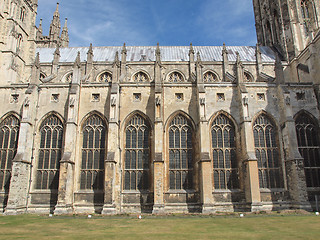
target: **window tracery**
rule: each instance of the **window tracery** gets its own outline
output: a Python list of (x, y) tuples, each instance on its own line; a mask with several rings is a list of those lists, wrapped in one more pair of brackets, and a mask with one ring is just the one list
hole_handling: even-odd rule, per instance
[(204, 82), (209, 82), (207, 83), (213, 82), (217, 82), (218, 80), (218, 79), (217, 75), (210, 71), (209, 71), (205, 73), (204, 76)]
[(71, 83), (73, 78), (73, 73), (71, 72), (67, 74), (66, 74), (64, 78), (64, 82), (69, 83)]
[(106, 134), (106, 127), (102, 118), (95, 114), (87, 119), (84, 124), (82, 131), (82, 161), (80, 175), (80, 189), (85, 190), (102, 190), (104, 181), (104, 160), (105, 156)]
[(18, 118), (12, 115), (6, 118), (1, 122), (0, 127), (0, 191), (8, 191), (11, 177), (12, 162), (16, 154), (19, 134), (20, 122)]
[(36, 185), (36, 189), (46, 189), (57, 190), (59, 181), (59, 170), (62, 151), (63, 132), (64, 130), (63, 125), (61, 121), (58, 117), (54, 115), (49, 115), (44, 121), (41, 125), (40, 130), (40, 142), (37, 173)]
[(192, 129), (190, 121), (185, 117), (183, 115), (179, 114), (172, 120), (169, 126), (169, 188), (172, 190), (189, 189), (193, 189), (193, 150)]
[(295, 120), (297, 136), (299, 151), (301, 155), (304, 159), (304, 167), (306, 179), (307, 187), (320, 187), (320, 155), (319, 136), (319, 132), (318, 128), (312, 119), (306, 114), (300, 114)]
[(236, 154), (235, 131), (234, 125), (230, 119), (223, 114), (219, 114), (215, 119), (212, 124), (211, 130), (212, 146), (213, 165), (213, 169), (214, 189), (233, 189), (238, 188), (238, 174)]
[(253, 82), (253, 78), (252, 78), (251, 74), (247, 73), (249, 72), (244, 72), (244, 82)]
[(178, 72), (173, 72), (169, 75), (168, 80), (170, 82), (175, 82), (173, 83), (180, 82), (184, 82), (184, 79), (182, 75)]
[(253, 127), (254, 138), (255, 148), (255, 153), (258, 160), (258, 166), (259, 180), (260, 188), (282, 188), (283, 186), (282, 174), (279, 156), (279, 151), (277, 139), (276, 128), (269, 118), (265, 114), (261, 114), (256, 120)]
[(150, 129), (146, 122), (144, 118), (137, 113), (129, 122), (126, 127), (125, 134), (126, 132), (125, 151), (125, 163), (124, 170), (125, 168), (124, 179), (124, 190), (147, 190), (149, 187), (149, 176), (150, 154), (149, 138), (150, 136)]
[(313, 23), (314, 25), (313, 12), (313, 2), (309, 0), (302, 0), (301, 3), (301, 12), (303, 20), (304, 27), (306, 32), (308, 32), (312, 31)]
[(146, 73), (142, 72), (139, 72), (135, 74), (133, 78), (133, 81), (136, 82), (145, 82), (149, 81), (149, 79)]
[(98, 81), (101, 82), (112, 82), (112, 74), (108, 72), (103, 72), (105, 73), (100, 74), (98, 78)]

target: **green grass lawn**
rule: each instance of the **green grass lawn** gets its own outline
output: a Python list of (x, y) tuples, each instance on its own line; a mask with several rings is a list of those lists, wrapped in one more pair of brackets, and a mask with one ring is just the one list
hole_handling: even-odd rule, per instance
[(320, 239), (320, 216), (316, 216), (312, 214), (304, 215), (296, 215), (292, 214), (288, 215), (275, 214), (267, 215), (249, 215), (241, 218), (237, 215), (231, 216), (175, 215), (176, 216), (142, 216), (141, 221), (135, 216), (114, 216), (110, 217), (94, 216), (90, 219), (85, 216), (52, 216), (54, 217), (31, 215), (5, 216), (0, 216), (0, 239), (152, 239), (150, 240), (159, 239)]

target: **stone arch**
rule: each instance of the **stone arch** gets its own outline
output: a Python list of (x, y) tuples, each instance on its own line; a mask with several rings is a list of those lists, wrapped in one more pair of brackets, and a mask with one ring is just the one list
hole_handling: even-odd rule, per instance
[(151, 82), (152, 80), (150, 74), (146, 71), (142, 69), (137, 70), (139, 71), (134, 72), (134, 73), (133, 75), (132, 73), (131, 82)]
[(96, 79), (96, 82), (112, 82), (112, 72), (109, 70), (102, 70), (104, 71), (100, 71), (97, 75), (95, 79)]
[[(173, 69), (175, 70), (170, 71), (167, 75), (165, 79), (166, 79), (166, 82), (178, 83), (182, 83), (187, 82), (187, 79), (185, 75), (179, 70), (177, 69)], [(180, 79), (182, 80), (173, 81), (175, 80), (170, 80), (170, 78), (172, 75), (173, 74), (177, 74), (177, 76), (180, 75)]]
[[(218, 73), (216, 71), (212, 70), (206, 70), (203, 74), (203, 82), (207, 83), (214, 82), (220, 82), (221, 80)], [(212, 80), (208, 80), (212, 77), (209, 76), (210, 73), (213, 77), (213, 79)], [(208, 75), (208, 78), (206, 81), (206, 75)]]
[(73, 78), (73, 72), (72, 70), (67, 72), (66, 72), (61, 79), (61, 82), (67, 83), (71, 83)]

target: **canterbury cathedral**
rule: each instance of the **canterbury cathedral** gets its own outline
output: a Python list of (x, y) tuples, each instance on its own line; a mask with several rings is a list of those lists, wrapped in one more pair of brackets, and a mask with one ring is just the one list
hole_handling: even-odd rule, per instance
[(253, 0), (257, 37), (257, 46), (162, 46), (158, 44), (151, 46), (115, 46), (97, 47), (93, 46), (69, 47), (67, 19), (61, 21), (58, 4), (49, 29), (42, 29), (42, 19), (36, 27), (38, 0), (0, 0), (0, 93), (3, 102), (0, 106), (0, 206), (3, 214), (33, 213), (75, 214), (82, 213), (118, 214), (123, 213), (205, 213), (247, 211), (251, 212), (296, 209), (314, 210), (320, 191), (320, 6), (319, 0)]

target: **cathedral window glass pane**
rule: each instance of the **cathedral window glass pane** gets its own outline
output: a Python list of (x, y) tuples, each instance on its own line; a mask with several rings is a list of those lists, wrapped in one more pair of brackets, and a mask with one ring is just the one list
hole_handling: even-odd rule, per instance
[(63, 125), (61, 121), (58, 117), (54, 115), (50, 115), (45, 119), (41, 125), (40, 130), (40, 144), (38, 156), (38, 164), (36, 182), (36, 189), (47, 189), (56, 190), (58, 189), (59, 175), (59, 169), (61, 157), (62, 148), (63, 130), (64, 130)]
[(297, 136), (299, 151), (301, 155), (304, 159), (304, 167), (307, 185), (307, 187), (320, 187), (320, 164), (319, 153), (320, 149), (318, 136), (319, 132), (318, 128), (314, 121), (306, 114), (300, 114), (295, 120)]
[(4, 119), (0, 124), (0, 191), (8, 191), (10, 182), (12, 166), (13, 159), (15, 156), (17, 150), (19, 130), (20, 124), (19, 119), (12, 115)]
[(104, 168), (105, 151), (106, 139), (106, 127), (104, 122), (100, 116), (94, 114), (87, 119), (84, 124), (82, 131), (82, 159), (80, 177), (80, 189), (85, 190), (103, 190)]
[(171, 122), (169, 128), (169, 188), (172, 190), (189, 189), (193, 189), (193, 160), (192, 137), (192, 131), (191, 124), (185, 116), (178, 114)]
[(149, 158), (150, 154), (150, 146), (149, 142), (150, 134), (150, 128), (144, 118), (138, 114), (136, 114), (131, 118), (126, 127), (125, 134), (126, 138), (125, 153), (126, 153), (124, 166), (125, 170), (124, 181), (124, 190), (147, 190), (149, 187), (149, 168), (150, 162)]
[(213, 171), (214, 189), (234, 189), (239, 188), (238, 173), (236, 155), (235, 133), (235, 129), (234, 125), (230, 119), (223, 114), (219, 114), (215, 119), (212, 125), (211, 130), (213, 165)]
[(261, 114), (256, 120), (253, 127), (255, 147), (255, 151), (258, 162), (259, 180), (260, 188), (283, 188), (282, 171), (281, 166), (279, 162), (279, 152), (278, 145), (276, 141), (276, 127), (271, 121), (265, 114)]

